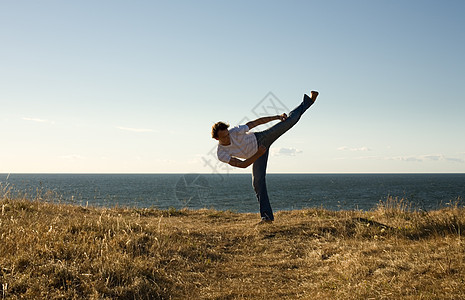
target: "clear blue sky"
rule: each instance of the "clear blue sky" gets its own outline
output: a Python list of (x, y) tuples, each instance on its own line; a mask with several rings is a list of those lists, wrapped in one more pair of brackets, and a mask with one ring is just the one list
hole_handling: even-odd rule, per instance
[[(210, 137), (210, 126), (219, 119), (235, 125), (242, 120), (254, 118), (257, 105), (268, 106), (266, 96), (270, 91), (290, 110), (300, 102), (303, 94), (313, 89), (320, 91), (320, 97), (296, 126), (272, 146), (268, 172), (295, 173), (382, 172), (465, 172), (465, 71), (465, 1), (112, 1), (1, 1), (0, 7), (0, 173), (29, 172), (56, 172), (201, 173), (226, 172), (211, 153), (217, 142)], [(231, 170), (228, 172), (250, 172), (250, 170)]]

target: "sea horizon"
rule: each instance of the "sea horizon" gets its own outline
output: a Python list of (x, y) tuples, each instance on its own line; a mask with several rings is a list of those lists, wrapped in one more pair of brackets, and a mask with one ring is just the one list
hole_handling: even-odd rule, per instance
[[(45, 194), (51, 201), (58, 201), (83, 205), (92, 205), (109, 207), (117, 205), (122, 206), (169, 208), (213, 208), (219, 210), (231, 210), (241, 212), (257, 212), (259, 207), (252, 185), (251, 173), (82, 173), (0, 173), (0, 187), (7, 188), (10, 194), (23, 194), (31, 198), (45, 198)], [(354, 209), (369, 210), (374, 208), (389, 197), (403, 199), (411, 204), (413, 209), (432, 210), (446, 206), (455, 201), (463, 200), (465, 193), (465, 173), (268, 173), (267, 178), (267, 185), (272, 207), (275, 211), (317, 207), (333, 210), (350, 210)]]

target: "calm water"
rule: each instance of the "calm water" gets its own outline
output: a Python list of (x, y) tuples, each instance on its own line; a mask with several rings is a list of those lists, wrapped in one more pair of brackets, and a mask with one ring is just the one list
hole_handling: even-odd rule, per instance
[[(203, 207), (242, 212), (258, 212), (258, 205), (251, 183), (251, 174), (226, 174), (222, 175), (206, 174), (9, 174), (0, 174), (0, 192), (6, 188), (15, 193), (21, 192), (29, 197), (36, 197), (38, 192), (46, 198), (83, 205), (107, 206), (156, 207), (164, 209), (171, 207), (179, 208), (186, 207), (195, 209)], [(267, 184), (271, 203), (274, 210), (286, 210), (313, 207), (321, 207), (333, 210), (350, 209), (370, 210), (389, 196), (405, 198), (412, 202), (416, 208), (427, 210), (445, 206), (450, 202), (465, 196), (465, 174), (267, 174)]]

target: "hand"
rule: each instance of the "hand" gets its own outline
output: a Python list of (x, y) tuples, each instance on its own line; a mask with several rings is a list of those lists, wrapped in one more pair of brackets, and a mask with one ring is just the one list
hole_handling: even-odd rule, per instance
[(262, 145), (261, 144), (258, 148), (258, 151), (257, 151), (260, 155), (264, 154), (267, 150), (267, 147), (266, 147)]
[(284, 113), (278, 116), (281, 121), (285, 121), (287, 119), (287, 115), (288, 114)]

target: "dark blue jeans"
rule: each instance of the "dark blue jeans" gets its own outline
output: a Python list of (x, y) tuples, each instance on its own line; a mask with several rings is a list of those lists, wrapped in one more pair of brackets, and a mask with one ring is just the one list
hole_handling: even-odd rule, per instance
[(255, 133), (258, 145), (262, 145), (267, 147), (267, 151), (253, 163), (252, 178), (252, 184), (260, 206), (260, 213), (262, 220), (274, 220), (274, 218), (267, 191), (266, 182), (266, 170), (269, 153), (269, 148), (275, 140), (276, 140), (283, 134), (295, 125), (299, 120), (302, 115), (313, 103), (312, 99), (305, 94), (302, 103), (289, 113), (288, 118), (284, 121), (280, 122), (266, 130)]

